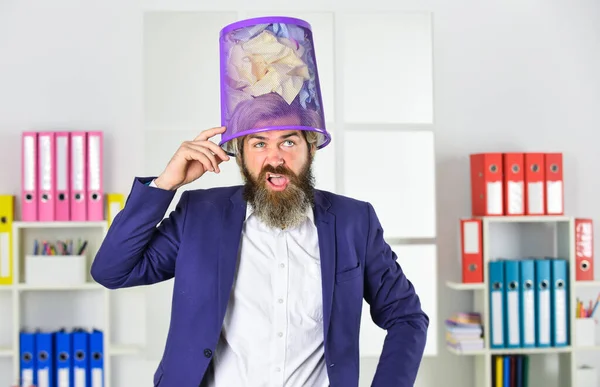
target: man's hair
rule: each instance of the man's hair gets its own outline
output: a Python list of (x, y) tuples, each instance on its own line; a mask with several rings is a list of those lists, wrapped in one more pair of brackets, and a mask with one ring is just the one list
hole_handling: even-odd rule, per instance
[[(278, 94), (274, 93), (268, 93), (239, 103), (228, 124), (228, 131), (233, 134), (236, 134), (253, 128), (256, 123), (263, 120), (271, 120), (288, 116), (297, 116), (300, 121), (300, 125), (315, 128), (322, 128), (323, 121), (318, 112), (311, 109), (304, 109), (300, 104), (297, 97), (290, 105)], [(246, 136), (241, 136), (230, 141), (226, 146), (228, 151), (236, 156), (240, 155), (243, 145)], [(309, 145), (309, 149), (313, 146), (317, 146), (318, 138), (322, 135), (317, 132), (309, 130), (300, 130)]]

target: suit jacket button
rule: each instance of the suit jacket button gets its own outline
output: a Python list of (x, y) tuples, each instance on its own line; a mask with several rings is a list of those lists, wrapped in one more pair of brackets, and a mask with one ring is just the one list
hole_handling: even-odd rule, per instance
[(205, 349), (204, 352), (205, 357), (210, 358), (212, 355), (212, 351), (209, 349)]

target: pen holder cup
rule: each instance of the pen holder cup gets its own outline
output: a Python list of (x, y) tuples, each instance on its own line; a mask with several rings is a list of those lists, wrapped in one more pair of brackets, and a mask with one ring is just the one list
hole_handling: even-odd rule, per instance
[(580, 367), (576, 369), (576, 378), (574, 387), (598, 387), (598, 378), (596, 369), (591, 367)]
[(29, 285), (60, 285), (64, 286), (85, 284), (87, 275), (86, 255), (54, 255), (27, 255), (25, 258), (24, 282)]
[(596, 331), (595, 320), (592, 318), (575, 318), (575, 347), (590, 347), (596, 345)]

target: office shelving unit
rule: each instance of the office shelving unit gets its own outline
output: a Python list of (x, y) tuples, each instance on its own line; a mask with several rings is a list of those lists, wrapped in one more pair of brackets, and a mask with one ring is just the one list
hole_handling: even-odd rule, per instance
[[(119, 343), (114, 338), (112, 309), (113, 298), (116, 292), (121, 292), (129, 290), (108, 290), (97, 283), (91, 278), (89, 271), (93, 258), (98, 250), (108, 230), (108, 221), (90, 222), (29, 222), (15, 221), (12, 226), (13, 248), (13, 283), (9, 285), (0, 285), (0, 295), (11, 294), (12, 318), (10, 347), (0, 347), (0, 361), (4, 358), (12, 358), (12, 384), (19, 380), (20, 351), (19, 344), (19, 334), (22, 329), (33, 331), (37, 329), (54, 331), (64, 328), (69, 330), (78, 326), (89, 330), (93, 328), (102, 330), (104, 334), (104, 387), (110, 387), (111, 375), (111, 359), (117, 356), (140, 354), (143, 346), (138, 343)], [(31, 285), (24, 282), (24, 257), (32, 249), (34, 239), (49, 241), (80, 238), (88, 241), (86, 257), (87, 275), (86, 283), (77, 285)]]
[[(585, 347), (574, 347), (576, 337), (575, 308), (578, 289), (600, 286), (600, 281), (575, 281), (575, 218), (566, 216), (484, 216), (475, 218), (482, 219), (483, 262), (484, 278), (483, 283), (446, 282), (446, 286), (456, 291), (473, 292), (473, 311), (481, 313), (484, 335), (484, 348), (476, 351), (460, 351), (447, 347), (448, 351), (460, 356), (475, 356), (475, 366), (474, 385), (479, 387), (492, 386), (492, 355), (522, 355), (541, 356), (554, 355), (558, 358), (549, 375), (548, 369), (540, 371), (531, 369), (545, 359), (530, 362), (530, 386), (577, 386), (576, 373), (577, 366), (576, 355), (579, 351), (600, 351), (600, 345)], [(550, 256), (568, 259), (569, 291), (568, 305), (569, 325), (569, 347), (534, 348), (513, 348), (491, 349), (489, 340), (490, 334), (489, 278), (488, 263), (497, 258), (515, 258), (521, 256)], [(500, 230), (517, 238), (507, 243), (498, 235)], [(545, 238), (536, 238), (536, 241), (528, 240), (527, 233), (540, 237), (540, 229), (545, 232)], [(527, 246), (524, 251), (514, 252), (515, 245)], [(540, 381), (532, 380), (534, 374)], [(513, 252), (504, 253), (507, 249)]]

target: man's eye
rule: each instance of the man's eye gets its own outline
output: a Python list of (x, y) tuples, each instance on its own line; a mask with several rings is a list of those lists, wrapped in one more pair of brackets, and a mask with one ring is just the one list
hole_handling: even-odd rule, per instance
[(264, 142), (259, 142), (255, 144), (254, 147), (260, 147), (264, 146)]
[(294, 142), (290, 140), (285, 140), (283, 144), (286, 146), (293, 146), (294, 144)]

